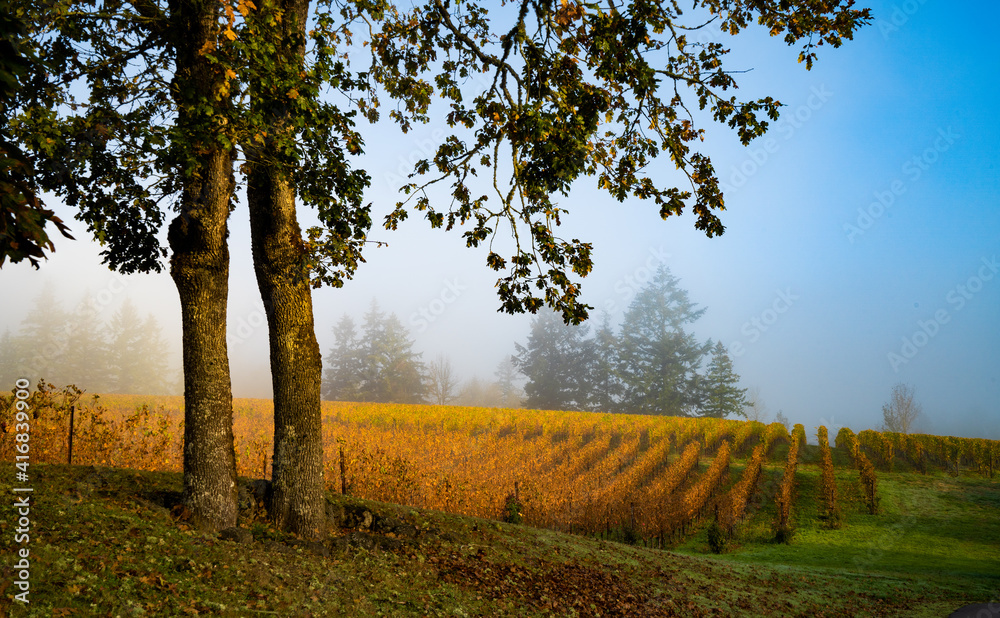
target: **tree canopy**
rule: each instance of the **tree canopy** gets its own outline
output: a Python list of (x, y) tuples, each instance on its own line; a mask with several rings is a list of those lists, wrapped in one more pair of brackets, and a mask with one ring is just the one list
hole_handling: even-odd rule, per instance
[[(268, 311), (276, 379), (290, 393), (296, 351), (315, 348), (310, 299), (288, 279), (339, 286), (357, 270), (372, 222), (362, 198), (369, 176), (351, 165), (364, 143), (354, 123), (356, 110), (375, 121), (388, 98), (389, 115), (403, 130), (441, 115), (453, 131), (430, 158), (418, 162), (403, 198), (383, 223), (395, 230), (412, 206), (438, 228), (462, 227), (466, 245), (486, 248), (486, 264), (501, 274), (496, 284), (502, 311), (535, 312), (547, 304), (575, 324), (588, 317), (578, 281), (592, 270), (590, 243), (560, 237), (556, 230), (567, 211), (554, 200), (587, 175), (614, 198), (650, 199), (664, 218), (692, 210), (697, 228), (712, 237), (725, 231), (717, 212), (725, 207), (711, 158), (693, 147), (705, 134), (691, 111), (696, 107), (734, 130), (745, 145), (778, 118), (780, 104), (771, 97), (742, 101), (729, 93), (738, 86), (723, 44), (691, 41), (690, 32), (709, 27), (734, 36), (755, 22), (790, 45), (800, 44), (799, 61), (811, 68), (818, 45), (838, 46), (869, 20), (868, 10), (853, 10), (853, 0), (815, 2), (698, 0), (686, 15), (678, 4), (640, 0), (618, 3), (535, 0), (497, 3), (425, 0), (402, 9), (384, 0), (319, 0), (311, 13), (308, 0), (196, 0), (192, 2), (46, 0), (17, 8), (28, 27), (23, 49), (30, 93), (3, 115), (3, 136), (34, 165), (29, 182), (3, 189), (4, 241), (26, 231), (43, 248), (52, 245), (36, 232), (49, 215), (30, 204), (29, 191), (50, 190), (72, 207), (103, 247), (104, 262), (125, 273), (161, 269), (167, 253), (159, 233), (171, 210), (178, 212), (170, 224), (171, 273), (181, 298), (185, 367), (185, 502), (200, 521), (219, 528), (235, 522), (235, 466), (225, 326), (228, 268), (227, 223), (240, 183), (247, 181), (259, 281)], [(318, 444), (318, 391), (276, 405), (276, 480), (304, 443)], [(344, 57), (356, 29), (363, 34), (371, 62), (351, 66)], [(294, 218), (295, 200), (316, 208), (321, 224), (301, 234)], [(273, 313), (284, 288), (296, 287), (296, 318), (284, 323)], [(663, 155), (683, 174), (683, 188), (649, 166)], [(288, 406), (311, 410), (292, 444), (283, 440), (304, 416), (280, 411)], [(488, 88), (472, 97), (466, 86), (474, 76), (486, 77)], [(320, 493), (311, 490), (304, 509), (321, 516)], [(311, 456), (312, 488), (321, 480), (321, 453)], [(513, 255), (494, 242), (506, 226), (514, 245)], [(282, 256), (281, 267), (261, 274), (269, 255)], [(291, 332), (303, 344), (294, 350), (280, 347)], [(308, 365), (319, 371), (318, 349)], [(282, 230), (267, 228), (280, 217)]]
[[(819, 45), (839, 46), (870, 19), (868, 10), (853, 9), (853, 0), (813, 3), (697, 0), (687, 15), (678, 3), (647, 0), (609, 3), (543, 0), (495, 3), (428, 0), (405, 12), (387, 12), (370, 44), (376, 57), (371, 73), (398, 104), (389, 114), (406, 130), (413, 121), (429, 121), (435, 100), (444, 99), (448, 126), (453, 130), (432, 156), (415, 164), (414, 181), (403, 188), (408, 195), (384, 221), (390, 229), (407, 217), (411, 203), (436, 228), (471, 224), (463, 234), (469, 247), (487, 245), (487, 266), (504, 273), (497, 282), (502, 311), (534, 312), (546, 304), (561, 312), (565, 320), (578, 323), (587, 317), (589, 307), (579, 301), (580, 287), (570, 276), (586, 276), (592, 268), (590, 243), (559, 237), (555, 230), (567, 210), (556, 203), (555, 196), (568, 194), (574, 182), (584, 176), (596, 177), (597, 186), (621, 202), (629, 197), (652, 201), (664, 219), (690, 209), (695, 215), (695, 227), (712, 237), (725, 231), (717, 212), (725, 206), (711, 157), (693, 148), (705, 135), (691, 109), (707, 110), (714, 120), (734, 129), (742, 145), (763, 134), (779, 116), (780, 103), (771, 96), (741, 102), (734, 94), (737, 72), (726, 64), (728, 49), (720, 43), (694, 41), (691, 32), (712, 27), (734, 36), (756, 23), (790, 45), (801, 44), (798, 60), (811, 69)], [(663, 155), (683, 174), (685, 187), (672, 186), (671, 176), (652, 173), (651, 162)], [(507, 258), (492, 248), (500, 227), (513, 229), (515, 253)], [(486, 77), (487, 88), (470, 99), (466, 86), (474, 76)], [(487, 190), (473, 180), (482, 172), (493, 181)], [(444, 195), (432, 194), (433, 184), (451, 183)], [(509, 181), (499, 178), (497, 168), (510, 169)]]
[(16, 110), (35, 95), (28, 86), (33, 86), (29, 78), (37, 62), (24, 48), (28, 29), (25, 19), (14, 12), (8, 0), (1, 0), (0, 5), (0, 268), (8, 258), (13, 264), (27, 258), (37, 270), (40, 260), (46, 257), (45, 251), (55, 251), (54, 243), (45, 228), (51, 222), (65, 238), (73, 239), (68, 228), (54, 212), (44, 207), (38, 196), (33, 157), (15, 143), (10, 122)]

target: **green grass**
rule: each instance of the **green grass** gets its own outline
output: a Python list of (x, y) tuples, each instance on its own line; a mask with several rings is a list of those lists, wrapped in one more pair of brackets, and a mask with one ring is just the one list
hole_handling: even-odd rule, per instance
[[(804, 462), (799, 468), (794, 517), (798, 529), (791, 545), (770, 543), (773, 498), (764, 499), (741, 528), (734, 550), (721, 556), (708, 555), (703, 529), (674, 551), (666, 552), (474, 518), (331, 496), (332, 504), (362, 506), (382, 517), (399, 519), (420, 532), (414, 540), (334, 528), (327, 556), (321, 556), (246, 515), (242, 523), (253, 532), (254, 542), (244, 545), (188, 530), (165, 509), (180, 495), (181, 475), (54, 465), (32, 465), (31, 605), (13, 601), (14, 529), (14, 512), (9, 499), (0, 506), (0, 548), (4, 555), (0, 615), (25, 616), (616, 616), (727, 615), (750, 616), (944, 616), (962, 604), (995, 600), (1000, 591), (997, 551), (1000, 544), (1000, 486), (984, 479), (881, 473), (882, 514), (865, 515), (852, 470), (837, 471), (845, 518), (842, 530), (822, 530), (816, 517), (817, 468)], [(382, 550), (345, 546), (344, 539), (359, 536), (378, 541)], [(779, 458), (772, 458), (764, 477), (780, 478)], [(0, 479), (13, 479), (13, 464), (0, 465)], [(12, 485), (5, 480), (0, 488), (10, 497)]]
[[(978, 477), (879, 472), (880, 512), (874, 516), (867, 513), (858, 486), (858, 472), (847, 467), (837, 468), (838, 502), (844, 518), (840, 529), (826, 529), (819, 517), (819, 467), (800, 461), (796, 476), (796, 497), (793, 509), (795, 534), (791, 544), (773, 543), (774, 502), (772, 489), (781, 479), (781, 467), (772, 460), (763, 473), (764, 500), (739, 528), (730, 551), (721, 557), (736, 563), (781, 568), (804, 568), (817, 572), (836, 573), (865, 583), (874, 592), (890, 595), (903, 581), (918, 590), (944, 586), (971, 602), (988, 602), (1000, 599), (1000, 482)], [(705, 526), (675, 550), (692, 556), (709, 551)], [(945, 602), (927, 602), (925, 614), (945, 616), (956, 608)], [(813, 461), (807, 452), (805, 462)]]

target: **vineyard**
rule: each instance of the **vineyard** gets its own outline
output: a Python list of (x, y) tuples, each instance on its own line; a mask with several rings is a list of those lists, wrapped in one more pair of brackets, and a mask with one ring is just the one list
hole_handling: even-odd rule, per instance
[[(845, 490), (838, 487), (826, 427), (817, 428), (818, 447), (808, 447), (809, 436), (800, 424), (790, 433), (783, 425), (729, 420), (486, 408), (323, 402), (326, 485), (333, 492), (371, 499), (664, 547), (679, 543), (713, 518), (728, 537), (736, 534), (743, 520), (766, 503), (774, 505), (773, 525), (778, 537), (790, 536), (804, 452), (815, 449), (811, 467), (823, 476), (816, 491), (820, 508), (799, 515), (824, 520), (834, 528)], [(182, 398), (114, 395), (79, 397), (73, 392), (44, 388), (32, 395), (31, 461), (66, 462), (69, 455), (68, 426), (73, 414), (73, 463), (163, 471), (181, 471)], [(834, 441), (842, 473), (855, 467), (856, 490), (870, 513), (878, 513), (878, 474), (895, 470), (926, 474), (977, 475), (991, 479), (1000, 460), (1000, 441), (853, 431), (844, 427)], [(234, 427), (239, 475), (253, 478), (268, 477), (272, 431), (270, 400), (235, 399)], [(12, 434), (14, 413), (9, 400), (2, 403), (0, 430)], [(14, 461), (15, 442), (6, 438), (0, 442), (4, 461)], [(772, 469), (773, 482), (764, 484), (765, 469)]]

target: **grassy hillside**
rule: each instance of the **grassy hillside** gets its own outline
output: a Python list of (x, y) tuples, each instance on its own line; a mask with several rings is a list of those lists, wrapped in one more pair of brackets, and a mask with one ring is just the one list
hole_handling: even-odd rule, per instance
[[(962, 604), (1000, 599), (1000, 490), (995, 482), (976, 478), (889, 473), (882, 476), (883, 513), (866, 516), (850, 497), (851, 469), (837, 470), (845, 498), (845, 527), (833, 532), (815, 526), (815, 466), (801, 465), (795, 513), (799, 527), (791, 545), (768, 543), (768, 481), (764, 496), (728, 555), (707, 556), (703, 529), (673, 553), (492, 521), (335, 496), (328, 499), (332, 538), (321, 547), (281, 536), (261, 522), (250, 491), (242, 491), (241, 533), (203, 535), (187, 528), (177, 504), (181, 489), (181, 474), (42, 464), (30, 467), (30, 486), (34, 488), (28, 545), (14, 544), (16, 513), (9, 499), (0, 504), (0, 546), (4, 555), (0, 614), (18, 616), (143, 616), (192, 615), (243, 616), (709, 616), (713, 615), (830, 616), (944, 616)], [(30, 548), (30, 605), (15, 602), (14, 550)], [(8, 461), (0, 465), (2, 492), (12, 496), (15, 468)], [(769, 464), (765, 479), (781, 474), (776, 465)]]

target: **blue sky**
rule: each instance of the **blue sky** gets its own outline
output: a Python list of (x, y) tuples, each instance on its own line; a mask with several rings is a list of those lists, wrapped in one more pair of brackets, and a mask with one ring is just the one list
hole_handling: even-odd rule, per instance
[[(820, 423), (862, 429), (880, 424), (880, 409), (897, 381), (912, 385), (925, 412), (920, 429), (933, 433), (1000, 438), (1000, 127), (993, 108), (1000, 97), (1000, 43), (995, 35), (1000, 6), (992, 2), (911, 2), (870, 2), (876, 21), (840, 49), (823, 47), (812, 71), (796, 63), (797, 50), (759, 32), (740, 38), (718, 37), (733, 49), (730, 67), (754, 69), (740, 78), (742, 97), (771, 95), (785, 104), (781, 118), (768, 135), (743, 148), (728, 128), (710, 127), (706, 147), (726, 188), (725, 236), (708, 240), (693, 228), (690, 215), (661, 222), (651, 204), (615, 201), (594, 191), (595, 182), (584, 179), (562, 203), (569, 209), (563, 235), (593, 242), (596, 269), (583, 283), (585, 301), (618, 317), (646, 273), (660, 262), (667, 264), (696, 302), (709, 310), (694, 327), (700, 336), (726, 342), (745, 386), (757, 386), (773, 417), (778, 410), (811, 430)], [(331, 326), (344, 311), (359, 318), (373, 297), (407, 323), (427, 361), (445, 353), (465, 376), (489, 377), (499, 360), (527, 337), (529, 318), (496, 313), (495, 275), (484, 266), (484, 253), (465, 249), (458, 234), (430, 230), (414, 216), (395, 234), (373, 229), (372, 239), (390, 241), (387, 248), (370, 250), (357, 278), (342, 289), (316, 291), (317, 331), (325, 354), (332, 343)], [(231, 351), (236, 395), (263, 395), (268, 381), (266, 333), (260, 324), (244, 206), (232, 216)], [(17, 327), (46, 280), (65, 293), (70, 308), (86, 290), (119, 289), (89, 242), (60, 242), (53, 257), (37, 273), (25, 265), (6, 266), (0, 275), (10, 293), (0, 300), (0, 326)], [(431, 123), (401, 137), (385, 127), (369, 132), (366, 163), (374, 180), (370, 194), (378, 221), (396, 200), (393, 180), (401, 165), (441, 136), (443, 127)], [(173, 340), (179, 341), (179, 308), (169, 275), (131, 275), (106, 310), (110, 311), (126, 294), (144, 310), (155, 313)], [(665, 161), (653, 171), (668, 178), (673, 173)], [(82, 226), (74, 224), (78, 239), (87, 238)], [(52, 203), (68, 220), (73, 213)]]

